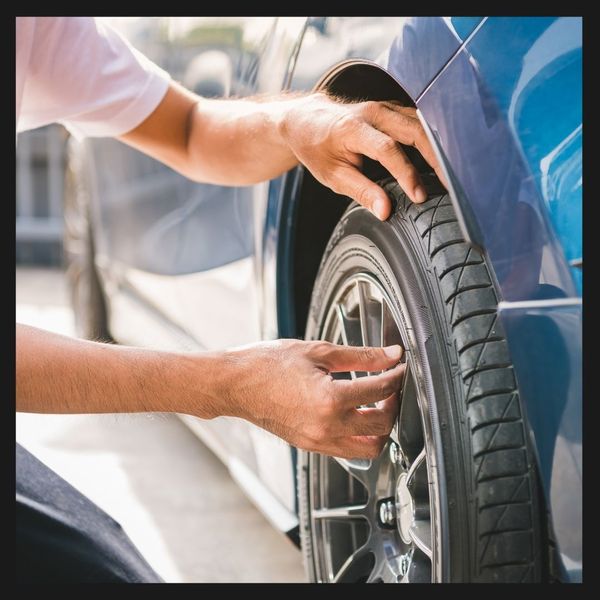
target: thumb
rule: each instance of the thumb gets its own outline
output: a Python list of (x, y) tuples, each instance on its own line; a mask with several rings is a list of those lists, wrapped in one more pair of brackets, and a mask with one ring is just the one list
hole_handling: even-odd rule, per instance
[(378, 371), (387, 369), (392, 367), (398, 363), (403, 353), (402, 347), (398, 345), (383, 347), (350, 346), (334, 345), (325, 362), (325, 366), (332, 372), (363, 371)]

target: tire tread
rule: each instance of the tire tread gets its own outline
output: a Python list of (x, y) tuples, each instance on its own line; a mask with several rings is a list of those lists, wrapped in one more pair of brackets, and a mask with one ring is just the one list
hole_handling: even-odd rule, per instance
[(506, 341), (497, 318), (498, 299), (493, 280), (484, 257), (464, 240), (452, 206), (447, 195), (434, 195), (421, 205), (411, 204), (395, 180), (391, 179), (381, 184), (388, 194), (398, 199), (422, 240), (424, 249), (434, 269), (445, 304), (458, 357), (465, 402), (465, 409), (471, 433), (471, 450), (474, 469), (474, 496), (477, 502), (477, 562), (473, 581), (490, 582), (509, 582), (532, 581), (539, 579), (540, 568), (535, 559), (535, 486), (532, 459), (526, 443), (523, 416)]

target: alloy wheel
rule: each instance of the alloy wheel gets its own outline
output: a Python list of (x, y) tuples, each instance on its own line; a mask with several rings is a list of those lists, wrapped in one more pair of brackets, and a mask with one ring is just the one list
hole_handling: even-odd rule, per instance
[[(398, 395), (400, 408), (397, 420), (385, 448), (377, 458), (372, 460), (358, 459), (348, 460), (313, 453), (309, 456), (310, 490), (309, 508), (318, 580), (325, 582), (428, 582), (438, 579), (439, 565), (436, 509), (439, 505), (439, 488), (433, 466), (435, 457), (427, 420), (425, 392), (418, 384), (418, 367), (415, 363), (406, 319), (396, 308), (380, 282), (370, 274), (358, 272), (351, 275), (340, 285), (327, 310), (321, 332), (321, 339), (340, 344), (359, 346), (384, 346), (399, 343), (405, 350), (402, 359), (407, 365), (402, 388)], [(356, 378), (374, 374), (362, 372), (336, 373), (335, 378)]]

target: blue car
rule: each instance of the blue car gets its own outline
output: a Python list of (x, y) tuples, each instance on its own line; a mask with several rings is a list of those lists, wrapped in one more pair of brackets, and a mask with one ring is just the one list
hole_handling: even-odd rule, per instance
[[(72, 140), (68, 160), (69, 189), (65, 209), (65, 247), (78, 331), (83, 336), (136, 345), (179, 350), (212, 350), (281, 337), (320, 339), (351, 345), (403, 344), (407, 366), (397, 423), (382, 454), (375, 460), (346, 460), (300, 451), (245, 421), (225, 417), (207, 421), (181, 416), (228, 467), (232, 475), (273, 524), (299, 544), (311, 582), (578, 582), (582, 580), (582, 420), (581, 416), (582, 226), (582, 19), (574, 17), (332, 18), (210, 18), (121, 19), (118, 24), (136, 45), (199, 95), (224, 97), (319, 89), (347, 99), (394, 100), (416, 108), (445, 173), (445, 188), (414, 148), (405, 148), (428, 188), (429, 200), (416, 206), (380, 164), (365, 158), (362, 170), (385, 189), (395, 204), (391, 218), (382, 223), (358, 205), (322, 186), (301, 166), (270, 182), (248, 187), (225, 187), (192, 183), (155, 161), (111, 139)], [(369, 375), (355, 372), (338, 375), (347, 379)]]

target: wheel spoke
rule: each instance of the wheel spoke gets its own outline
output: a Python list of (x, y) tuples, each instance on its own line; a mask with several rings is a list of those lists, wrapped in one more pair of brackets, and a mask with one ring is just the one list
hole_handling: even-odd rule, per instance
[(398, 422), (398, 440), (403, 453), (411, 462), (424, 444), (422, 429), (421, 418), (417, 400), (417, 390), (414, 378), (411, 373), (410, 364), (407, 362), (399, 399), (400, 407)]
[(312, 513), (312, 517), (316, 519), (347, 519), (345, 520), (366, 518), (365, 512), (367, 507), (366, 503), (357, 505), (349, 505), (337, 507), (327, 508), (313, 509)]
[(426, 450), (424, 446), (421, 451), (411, 464), (407, 474), (407, 479), (409, 486), (413, 479), (417, 470), (418, 469), (426, 464)]
[(420, 549), (427, 557), (432, 558), (431, 528), (431, 524), (430, 520), (415, 520), (409, 531), (410, 536), (416, 547)]
[(343, 581), (346, 576), (351, 572), (355, 565), (357, 561), (363, 558), (370, 553), (369, 547), (365, 544), (353, 552), (345, 561), (337, 572), (332, 578), (332, 583), (337, 583)]
[(369, 459), (347, 459), (332, 457), (339, 465), (351, 475), (368, 488), (373, 477), (372, 470), (372, 461)]
[[(360, 319), (347, 317), (342, 304), (337, 304), (336, 309), (336, 313), (339, 321), (342, 340), (344, 345), (355, 346), (362, 346), (362, 336)], [(354, 380), (357, 376), (356, 372), (350, 371), (351, 377)]]
[(382, 303), (381, 318), (381, 330), (380, 337), (383, 346), (386, 346), (398, 344), (404, 347), (404, 343), (402, 339), (391, 310), (387, 302), (383, 299)]
[(376, 563), (372, 571), (367, 580), (367, 583), (398, 583), (399, 579), (399, 573), (394, 571), (391, 563), (386, 558), (380, 558)]
[(381, 341), (382, 303), (372, 299), (369, 294), (369, 284), (363, 281), (359, 281), (357, 285), (361, 331), (362, 337), (362, 345), (366, 346), (377, 347), (381, 346)]

